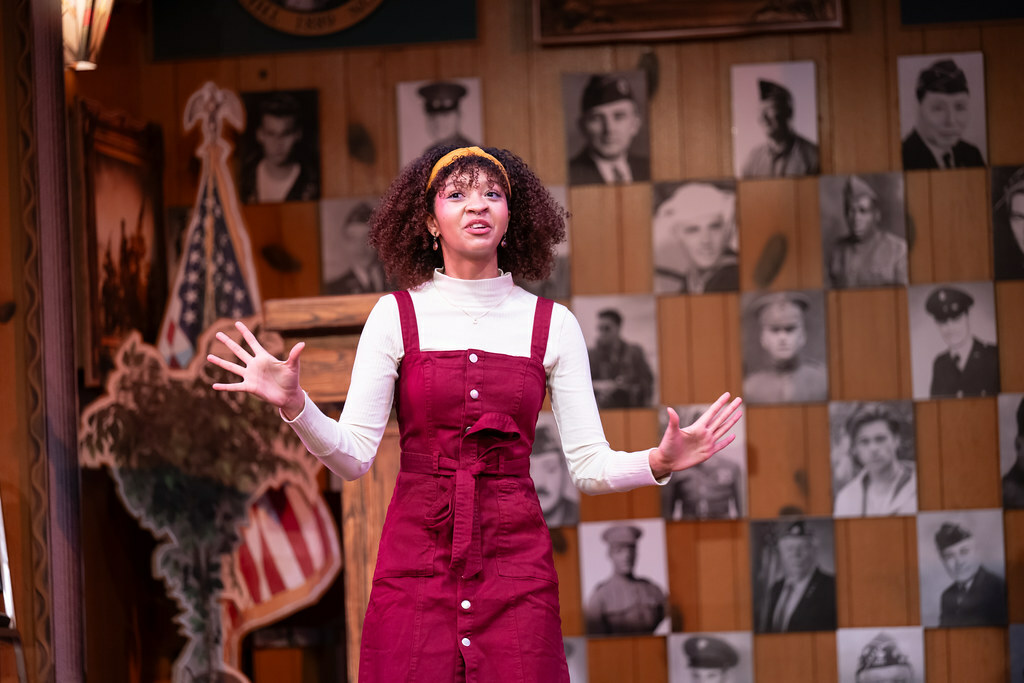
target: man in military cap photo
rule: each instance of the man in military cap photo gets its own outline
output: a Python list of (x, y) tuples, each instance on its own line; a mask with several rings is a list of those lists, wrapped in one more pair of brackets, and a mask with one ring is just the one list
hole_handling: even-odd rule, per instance
[(683, 642), (683, 652), (687, 661), (690, 683), (743, 683), (733, 679), (733, 671), (739, 662), (739, 656), (734, 647), (726, 641), (711, 635), (702, 634), (690, 637)]
[(643, 532), (637, 526), (623, 524), (609, 526), (600, 536), (607, 545), (613, 571), (613, 575), (596, 586), (587, 602), (585, 610), (587, 634), (610, 634), (653, 633), (666, 617), (666, 595), (660, 587), (648, 579), (635, 576), (634, 571), (637, 558), (637, 543)]
[(940, 615), (939, 626), (948, 627), (990, 625), (1005, 625), (1007, 620), (1006, 588), (1003, 579), (987, 569), (981, 564), (975, 538), (971, 530), (956, 522), (944, 522), (935, 534), (934, 540), (943, 566), (953, 583), (943, 591), (940, 601)]
[(459, 147), (472, 146), (478, 144), (466, 137), (461, 130), (461, 119), (460, 102), (467, 93), (467, 89), (457, 82), (440, 81), (426, 84), (418, 88), (417, 93), (422, 99), (426, 118), (429, 146), (440, 145), (453, 145)]
[[(889, 182), (902, 183), (902, 176), (898, 174), (879, 174), (871, 176), (848, 175), (843, 185), (842, 202), (846, 231), (831, 244), (831, 253), (827, 263), (828, 284), (834, 289), (907, 284), (907, 245), (904, 239), (886, 227), (888, 222), (903, 224), (903, 215), (886, 217), (883, 213), (880, 195), (871, 184)], [(820, 186), (824, 194), (827, 183), (824, 177)]]
[(965, 289), (947, 285), (935, 288), (927, 297), (925, 309), (934, 319), (947, 350), (936, 357), (933, 363), (929, 394), (933, 398), (995, 395), (999, 392), (1000, 384), (998, 350), (996, 345), (983, 342), (972, 334), (969, 311), (975, 300)]
[(742, 167), (741, 174), (742, 178), (796, 176), (816, 174), (820, 172), (820, 166), (818, 146), (813, 142), (798, 134), (793, 128), (794, 103), (791, 91), (783, 85), (761, 77), (757, 82), (760, 108), (758, 120), (766, 139), (764, 143), (752, 149)]
[[(830, 630), (836, 629), (836, 588), (834, 576), (819, 567), (817, 541), (812, 527), (805, 519), (786, 523), (773, 548), (769, 545), (765, 548), (776, 560), (782, 576), (773, 582), (769, 589), (755, 605), (755, 621), (758, 632), (792, 632)], [(759, 574), (763, 576), (766, 568), (761, 566)]]
[[(823, 401), (827, 399), (828, 384), (826, 367), (823, 363), (807, 356), (805, 349), (808, 343), (807, 315), (810, 304), (809, 297), (802, 292), (790, 291), (755, 296), (748, 309), (743, 335), (752, 341), (745, 344), (745, 369), (749, 366), (764, 366), (744, 376), (744, 396), (749, 403), (777, 403)], [(758, 363), (752, 356), (753, 339), (757, 339), (757, 346), (765, 362)], [(824, 335), (820, 336), (820, 357), (824, 358)]]
[[(999, 419), (1001, 435), (1000, 440), (1002, 450), (1004, 442), (1008, 441), (1012, 443), (1011, 458), (1006, 458), (1004, 453), (1000, 458), (1004, 464), (1008, 459), (1012, 463), (1002, 476), (1003, 507), (1009, 509), (1024, 509), (1024, 395), (1004, 394), (999, 396)], [(1002, 436), (1012, 424), (1012, 439)]]
[(912, 461), (903, 460), (898, 457), (902, 444), (903, 422), (884, 404), (872, 403), (860, 407), (847, 419), (846, 430), (849, 440), (849, 456), (859, 469), (858, 473), (836, 492), (833, 513), (835, 517), (846, 517), (912, 515), (917, 512), (917, 490), (916, 469)]
[(996, 280), (1024, 279), (1024, 166), (1018, 167), (993, 167), (992, 172), (992, 185), (994, 195), (998, 192), (993, 209), (993, 232), (994, 276)]
[(597, 184), (617, 184), (646, 181), (650, 179), (650, 159), (633, 148), (644, 123), (640, 103), (631, 80), (642, 86), (643, 82), (639, 71), (634, 75), (622, 73), (594, 74), (589, 77), (583, 90), (577, 126), (585, 141), (584, 147), (570, 159), (568, 172), (570, 185)]
[(985, 161), (980, 148), (963, 139), (971, 120), (972, 100), (966, 75), (954, 59), (942, 57), (919, 72), (914, 89), (916, 100), (916, 118), (912, 131), (903, 139), (902, 154), (904, 169), (942, 169), (985, 166)]
[(530, 474), (534, 483), (545, 521), (549, 528), (575, 525), (579, 520), (579, 500), (569, 497), (578, 491), (572, 484), (563, 452), (554, 430), (554, 425), (538, 423), (530, 460)]
[(921, 680), (915, 677), (914, 667), (907, 654), (903, 653), (898, 644), (891, 636), (883, 632), (877, 635), (863, 648), (858, 659), (855, 677), (855, 683), (916, 683)]

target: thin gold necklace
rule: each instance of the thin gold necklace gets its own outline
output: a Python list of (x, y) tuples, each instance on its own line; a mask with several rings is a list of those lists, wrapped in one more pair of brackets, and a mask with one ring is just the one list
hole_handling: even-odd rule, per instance
[(446, 297), (437, 286), (436, 282), (431, 282), (438, 295), (444, 302), (463, 313), (471, 319), (473, 325), (477, 325), (479, 321), (503, 303), (510, 295), (515, 287), (510, 287), (508, 291), (498, 302), (479, 315), (475, 316), (464, 308), (453, 302)]

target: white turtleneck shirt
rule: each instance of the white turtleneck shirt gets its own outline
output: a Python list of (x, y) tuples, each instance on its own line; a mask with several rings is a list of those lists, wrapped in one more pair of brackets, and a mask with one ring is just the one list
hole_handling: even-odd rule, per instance
[[(341, 477), (350, 481), (364, 474), (372, 464), (391, 412), (398, 370), (405, 353), (396, 297), (387, 294), (373, 307), (361, 335), (353, 365), (349, 391), (339, 420), (325, 416), (307, 395), (303, 410), (290, 424), (310, 452)], [(543, 362), (555, 417), (572, 480), (581, 491), (593, 494), (633, 489), (643, 485), (664, 484), (668, 479), (655, 480), (649, 464), (650, 449), (636, 452), (615, 451), (610, 448), (604, 434), (592, 386), (587, 348), (578, 322), (565, 306), (554, 304)], [(513, 284), (511, 273), (485, 280), (459, 280), (437, 271), (431, 280), (411, 290), (422, 352), (474, 349), (529, 358), (537, 297)]]

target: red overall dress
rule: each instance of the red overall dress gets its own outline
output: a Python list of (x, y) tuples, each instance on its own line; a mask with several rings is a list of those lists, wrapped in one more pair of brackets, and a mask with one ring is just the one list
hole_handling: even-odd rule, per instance
[(557, 584), (550, 539), (528, 469), (538, 413), (547, 388), (543, 363), (553, 302), (539, 298), (535, 312), (530, 358), (473, 350), (420, 352), (416, 317), (409, 293), (397, 292), (405, 355), (399, 370), (396, 397), (401, 443), (401, 467), (384, 525), (362, 636), (360, 681), (377, 683), (466, 681), (484, 683), (568, 683), (560, 623)]

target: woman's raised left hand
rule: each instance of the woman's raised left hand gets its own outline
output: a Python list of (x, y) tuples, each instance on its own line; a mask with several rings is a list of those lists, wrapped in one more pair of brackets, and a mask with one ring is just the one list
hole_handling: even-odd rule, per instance
[(713, 455), (727, 446), (734, 440), (736, 435), (729, 433), (743, 414), (739, 409), (743, 401), (739, 396), (729, 402), (730, 394), (726, 391), (692, 424), (680, 429), (678, 413), (672, 408), (667, 408), (669, 424), (658, 447), (652, 450), (649, 457), (652, 473), (659, 479), (674, 471), (682, 470), (704, 462)]

